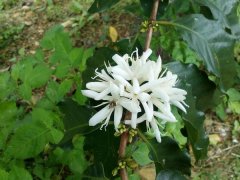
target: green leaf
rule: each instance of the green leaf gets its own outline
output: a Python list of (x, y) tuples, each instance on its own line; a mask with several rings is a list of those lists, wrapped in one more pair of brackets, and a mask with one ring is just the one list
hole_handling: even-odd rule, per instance
[(56, 75), (56, 77), (60, 78), (60, 79), (65, 77), (65, 76), (69, 75), (69, 70), (70, 72), (71, 67), (68, 61), (62, 61), (56, 68), (54, 75)]
[(227, 92), (228, 97), (229, 95), (229, 101), (240, 101), (240, 92), (237, 90), (233, 88), (229, 89)]
[(151, 163), (152, 161), (153, 160), (149, 159), (149, 150), (147, 145), (143, 142), (139, 142), (137, 146), (137, 148), (132, 155), (132, 156), (137, 163), (142, 166), (144, 166)]
[(15, 124), (15, 122), (20, 111), (17, 108), (15, 102), (10, 102), (4, 101), (6, 102), (0, 103), (0, 110), (1, 114), (0, 119), (0, 149), (4, 149), (5, 146), (8, 138), (9, 136), (12, 132), (12, 130)]
[(119, 138), (115, 137), (114, 135), (115, 131), (113, 127), (108, 127), (107, 131), (102, 130), (98, 130), (91, 133), (86, 136), (85, 144), (84, 149), (92, 153), (91, 155), (94, 157), (93, 163), (95, 164), (98, 163), (102, 163), (105, 171), (106, 177), (110, 178), (114, 178), (112, 176), (112, 171), (116, 166), (117, 168), (118, 154)]
[(199, 4), (209, 7), (211, 11), (214, 18), (214, 19), (219, 20), (220, 23), (227, 27), (228, 27), (228, 22), (227, 18), (226, 18), (229, 13), (230, 15), (230, 13), (235, 5), (236, 5), (237, 1), (238, 0), (227, 0), (229, 1), (221, 0), (197, 0), (197, 3), (201, 3)]
[(204, 158), (207, 156), (207, 149), (209, 144), (209, 140), (207, 135), (204, 129), (204, 124), (203, 126), (204, 120), (204, 113), (196, 109), (196, 98), (192, 95), (191, 90), (191, 88), (188, 84), (186, 87), (188, 93), (186, 97), (185, 103), (188, 104), (189, 108), (187, 108), (187, 114), (183, 114), (182, 118), (183, 117), (185, 125), (187, 131), (187, 135), (190, 142), (192, 146), (193, 152), (196, 159), (197, 160)]
[(98, 128), (99, 127), (90, 127), (89, 124), (89, 120), (91, 117), (95, 112), (95, 110), (93, 109), (91, 109), (85, 106), (81, 106), (72, 100), (70, 99), (66, 99), (66, 100), (62, 102), (58, 105), (60, 109), (63, 114), (63, 120), (65, 131), (64, 139), (62, 140), (61, 144), (65, 143), (72, 139), (73, 136), (77, 134), (82, 134), (82, 135), (90, 133)]
[(223, 91), (231, 87), (234, 82), (234, 78), (236, 74), (236, 70), (235, 65), (233, 53), (234, 38), (224, 30), (222, 26), (219, 22), (211, 20), (206, 19), (203, 15), (197, 14), (193, 15), (187, 16), (178, 20), (178, 23), (166, 23), (173, 25), (181, 29), (183, 39), (188, 43), (190, 47), (196, 51), (203, 59), (203, 61), (208, 71), (214, 73), (220, 80), (220, 86)]
[(48, 84), (48, 86), (46, 90), (46, 94), (47, 96), (52, 102), (57, 103), (61, 101), (64, 97), (70, 90), (72, 86), (73, 81), (71, 80), (66, 79), (60, 84), (56, 83), (58, 82), (53, 81)]
[(0, 119), (0, 126), (4, 126), (4, 124), (7, 125), (5, 124), (11, 123), (16, 120), (17, 119), (15, 119), (18, 113), (18, 108), (17, 110), (16, 103), (14, 102), (10, 102), (4, 101), (6, 102), (0, 103), (0, 110), (1, 114)]
[(156, 180), (187, 180), (187, 178), (182, 175), (179, 171), (167, 170), (163, 170), (165, 171), (160, 171), (157, 175)]
[(6, 153), (8, 155), (12, 157), (21, 159), (30, 158), (35, 156), (39, 154), (44, 148), (48, 141), (47, 140), (48, 134), (50, 130), (43, 126), (39, 126), (39, 124), (25, 124), (18, 128), (13, 136), (10, 141), (7, 148)]
[(104, 168), (102, 163), (95, 163), (95, 164), (88, 166), (88, 167), (84, 173), (84, 177), (85, 176), (92, 179), (101, 180), (105, 180), (109, 179), (105, 177)]
[(214, 106), (218, 103), (219, 95), (219, 93), (217, 89), (216, 90), (216, 85), (208, 79), (208, 76), (204, 72), (199, 70), (195, 65), (191, 64), (184, 64), (180, 62), (172, 62), (167, 64), (166, 63), (167, 69), (174, 73), (178, 75), (178, 78), (186, 83), (191, 85), (192, 89), (193, 96), (197, 97), (196, 101), (197, 105), (197, 108), (201, 110), (205, 110)]
[(175, 107), (172, 111), (177, 120), (177, 122), (173, 123), (167, 123), (165, 128), (166, 130), (166, 135), (167, 135), (174, 138), (178, 143), (182, 148), (187, 143), (187, 139), (186, 137), (182, 135), (181, 130), (182, 129), (184, 128), (184, 124), (183, 121), (176, 108)]
[(104, 62), (107, 62), (112, 60), (112, 57), (115, 53), (116, 52), (108, 48), (104, 47), (102, 48), (100, 48), (95, 51), (94, 55), (87, 60), (87, 68), (83, 73), (82, 80), (83, 78), (83, 85), (84, 85), (88, 82), (92, 81), (91, 77), (94, 77), (95, 75), (95, 71), (98, 67), (98, 69), (103, 69), (104, 67)]
[(1, 180), (9, 180), (9, 173), (2, 169), (0, 169), (0, 174)]
[(3, 72), (5, 73), (1, 73), (0, 78), (0, 101), (5, 99), (9, 97), (8, 96), (12, 93), (14, 89), (14, 85), (11, 79), (9, 72)]
[(86, 170), (88, 163), (85, 158), (84, 150), (83, 149), (84, 141), (84, 137), (83, 136), (75, 135), (72, 141), (73, 147), (69, 147), (62, 149), (59, 147), (56, 148), (50, 156), (49, 159), (50, 162), (56, 164), (61, 164), (67, 166), (69, 166), (68, 167), (73, 175), (74, 176), (69, 176), (68, 178), (72, 179), (72, 177), (78, 177), (78, 180), (82, 175), (85, 170)]
[(41, 64), (39, 64), (35, 66), (28, 78), (27, 81), (28, 84), (31, 85), (32, 88), (38, 88), (42, 86), (47, 83), (47, 82), (49, 79), (51, 75), (51, 70), (43, 63)]
[(88, 12), (92, 14), (94, 13), (103, 11), (108, 9), (112, 6), (116, 4), (116, 3), (120, 1), (118, 0), (95, 0), (94, 2), (89, 9)]
[(40, 108), (36, 108), (32, 111), (31, 116), (30, 120), (26, 118), (21, 125), (17, 128), (15, 133), (10, 140), (10, 141), (7, 148), (6, 153), (8, 156), (13, 157), (21, 159), (29, 158), (33, 157), (37, 155), (43, 150), (47, 143), (51, 142), (53, 143), (57, 143), (62, 139), (63, 135), (60, 131), (55, 129), (54, 124), (55, 126), (54, 121), (55, 121), (59, 120), (58, 115), (52, 112), (53, 111), (48, 111)]
[(31, 180), (33, 179), (31, 175), (30, 174), (26, 169), (15, 166), (11, 169), (11, 170), (9, 174), (9, 180), (24, 180), (22, 179), (27, 180)]
[(237, 10), (239, 2), (236, 0), (227, 0), (229, 1), (221, 0), (197, 0), (198, 3), (202, 5), (210, 8), (212, 14), (214, 19), (218, 20), (222, 25), (230, 30), (230, 33), (234, 35), (236, 39), (239, 39), (240, 35), (240, 23), (239, 18), (237, 15)]
[(65, 155), (67, 155), (66, 160), (67, 158), (67, 163), (72, 172), (76, 174), (82, 174), (86, 168), (87, 167), (87, 163), (85, 157), (83, 149), (84, 141), (84, 137), (80, 136), (75, 136), (73, 140), (74, 149), (68, 153)]
[(86, 68), (86, 62), (88, 58), (92, 56), (93, 52), (93, 48), (84, 49), (82, 48), (74, 48), (70, 53), (70, 57), (71, 63), (73, 67), (76, 67), (80, 69), (80, 71), (84, 71)]
[(30, 100), (32, 95), (32, 89), (30, 85), (26, 83), (24, 83), (20, 85), (19, 88), (19, 93), (22, 98), (28, 100)]
[(158, 142), (154, 139), (148, 140), (144, 135), (140, 133), (140, 135), (142, 138), (147, 144), (150, 151), (150, 156), (153, 161), (154, 161), (156, 169), (157, 174), (162, 170), (176, 170), (188, 175), (190, 175), (190, 170), (191, 166), (190, 159), (189, 155), (183, 150), (180, 149), (176, 141), (175, 141), (169, 137), (163, 137), (161, 143)]
[(62, 46), (63, 49), (68, 52), (71, 48), (71, 41), (68, 34), (64, 32), (64, 30), (63, 26), (59, 25), (58, 25), (51, 27), (44, 35), (44, 36), (40, 43), (41, 47), (47, 49), (51, 50), (52, 49), (56, 49), (54, 48), (58, 47)]

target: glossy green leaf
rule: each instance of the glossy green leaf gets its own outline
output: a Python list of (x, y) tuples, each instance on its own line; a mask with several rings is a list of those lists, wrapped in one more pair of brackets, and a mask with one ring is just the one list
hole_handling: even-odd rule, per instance
[(82, 177), (86, 177), (92, 179), (102, 180), (106, 180), (109, 178), (105, 177), (104, 168), (102, 163), (95, 163), (95, 164), (88, 166), (88, 167), (84, 173), (84, 176)]
[(149, 140), (144, 137), (144, 140), (147, 144), (150, 151), (150, 156), (153, 161), (154, 161), (156, 169), (157, 175), (160, 171), (165, 170), (176, 170), (188, 175), (190, 175), (190, 169), (191, 167), (190, 158), (186, 151), (180, 149), (176, 141), (175, 141), (169, 137), (163, 137), (161, 143), (158, 142), (154, 139)]
[(183, 174), (178, 171), (168, 170), (162, 170), (164, 171), (160, 171), (157, 175), (156, 180), (187, 180), (187, 179)]
[(102, 163), (105, 171), (106, 177), (110, 178), (114, 178), (112, 176), (112, 171), (116, 166), (117, 168), (118, 154), (119, 138), (114, 136), (115, 129), (110, 126), (108, 126), (106, 130), (98, 130), (91, 133), (86, 136), (85, 144), (84, 149), (89, 152), (91, 152), (91, 154), (94, 158), (93, 163)]
[(191, 143), (193, 152), (196, 159), (197, 160), (205, 158), (207, 156), (207, 152), (209, 143), (209, 140), (204, 128), (204, 113), (196, 109), (196, 98), (192, 95), (191, 91), (191, 87), (189, 85), (185, 87), (188, 93), (186, 97), (185, 103), (188, 104), (189, 108), (187, 108), (187, 114), (183, 114), (182, 118), (183, 117), (185, 125), (187, 131), (187, 135), (190, 142)]
[(223, 24), (226, 26), (228, 26), (228, 21), (226, 17), (231, 11), (236, 4), (237, 0), (227, 0), (229, 1), (221, 0), (198, 0), (196, 1), (202, 5), (209, 7), (212, 13), (214, 19), (218, 20)]
[(87, 60), (87, 68), (83, 73), (82, 77), (83, 81), (83, 85), (84, 85), (88, 82), (92, 81), (91, 77), (94, 77), (95, 75), (95, 71), (98, 67), (98, 69), (103, 69), (104, 67), (104, 63), (110, 62), (112, 61), (112, 57), (115, 53), (114, 51), (108, 48), (104, 47), (102, 48), (100, 48), (95, 51), (94, 55)]
[(108, 9), (120, 1), (118, 0), (95, 0), (94, 2), (89, 9), (88, 12), (92, 14), (93, 13), (100, 12)]
[(62, 144), (66, 143), (67, 142), (72, 139), (74, 135), (78, 134), (82, 134), (82, 135), (91, 133), (92, 131), (97, 130), (95, 129), (99, 127), (90, 127), (89, 124), (89, 120), (91, 117), (95, 112), (95, 110), (93, 109), (91, 109), (85, 106), (81, 106), (77, 103), (74, 101), (70, 99), (64, 99), (66, 100), (62, 102), (58, 105), (60, 109), (63, 114), (63, 120), (65, 131), (64, 137), (61, 143)]
[(234, 61), (233, 52), (234, 38), (224, 30), (222, 26), (218, 21), (208, 20), (204, 16), (199, 14), (187, 16), (178, 20), (179, 24), (175, 23), (171, 24), (179, 28), (182, 33), (183, 38), (189, 45), (193, 49), (201, 56), (205, 65), (209, 72), (211, 72), (217, 76), (220, 80), (220, 85), (223, 91), (227, 89), (234, 83), (234, 77), (236, 74), (235, 62)]
[(176, 108), (173, 108), (172, 111), (177, 120), (177, 122), (173, 123), (167, 123), (165, 129), (166, 135), (174, 138), (182, 148), (183, 147), (185, 146), (187, 142), (187, 138), (181, 133), (181, 131), (184, 127), (184, 123)]
[[(216, 105), (218, 103), (219, 93), (217, 89), (216, 90), (216, 85), (208, 79), (208, 76), (204, 72), (199, 70), (195, 65), (191, 64), (184, 64), (180, 62), (172, 62), (167, 64), (166, 63), (167, 68), (173, 73), (178, 75), (178, 79), (183, 81), (186, 83), (191, 85), (192, 89), (192, 94), (197, 97), (196, 101), (197, 105), (197, 108), (201, 110), (205, 110)], [(207, 104), (205, 103), (208, 102)]]

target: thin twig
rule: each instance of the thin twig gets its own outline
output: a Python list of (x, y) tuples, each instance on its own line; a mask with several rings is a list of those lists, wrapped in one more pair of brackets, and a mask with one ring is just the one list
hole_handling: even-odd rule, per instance
[[(125, 131), (121, 136), (119, 148), (118, 154), (119, 152), (119, 158), (122, 159), (125, 157), (125, 152), (128, 141), (129, 134), (128, 131)], [(145, 48), (143, 49), (147, 50), (150, 46), (151, 41), (152, 37), (153, 28), (154, 27), (150, 26), (147, 32), (145, 44)], [(151, 14), (150, 21), (151, 22), (156, 20), (156, 17), (158, 9), (159, 4), (159, 0), (154, 0), (154, 2)], [(120, 176), (122, 180), (128, 180), (128, 175), (125, 167), (120, 170)], [(131, 119), (131, 113), (129, 112), (127, 112), (124, 119)]]
[[(125, 156), (125, 152), (128, 140), (128, 138), (129, 134), (127, 130), (126, 132), (124, 132), (121, 136), (119, 148), (118, 154), (119, 152), (119, 159), (123, 159)], [(120, 176), (122, 180), (128, 180), (128, 175), (126, 169), (127, 168), (124, 168), (120, 169)], [(131, 113), (129, 112), (127, 112), (124, 118), (124, 120), (132, 118), (131, 117)]]
[[(148, 28), (146, 36), (145, 47), (144, 49), (147, 50), (150, 46), (151, 40), (152, 38), (153, 28), (151, 24)], [(154, 2), (152, 10), (150, 20), (149, 18), (150, 23), (156, 20), (157, 13), (159, 4), (159, 0), (154, 0)]]

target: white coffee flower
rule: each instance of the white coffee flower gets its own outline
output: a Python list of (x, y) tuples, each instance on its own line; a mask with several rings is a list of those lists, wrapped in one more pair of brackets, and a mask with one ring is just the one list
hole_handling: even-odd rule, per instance
[(166, 70), (162, 72), (162, 61), (159, 55), (157, 62), (148, 59), (152, 52), (152, 49), (147, 49), (140, 58), (138, 54), (138, 50), (134, 51), (130, 57), (127, 53), (123, 56), (116, 54), (112, 57), (116, 65), (112, 66), (106, 66), (106, 71), (102, 69), (99, 73), (96, 69), (96, 77), (97, 81), (87, 83), (86, 86), (89, 90), (82, 90), (83, 95), (96, 100), (100, 100), (105, 101), (98, 106), (105, 105), (105, 107), (103, 108), (90, 119), (89, 124), (90, 126), (94, 126), (99, 123), (104, 122), (101, 127), (107, 126), (113, 112), (114, 112), (114, 124), (116, 131), (125, 111), (129, 111), (131, 114), (131, 119), (126, 119), (122, 122), (129, 125), (133, 128), (136, 128), (139, 123), (145, 121), (148, 130), (152, 129), (158, 142), (161, 142), (161, 134), (159, 129), (160, 123), (173, 122), (177, 121), (171, 111), (171, 105), (174, 105), (186, 113), (185, 107), (188, 106), (184, 103), (186, 91), (175, 87), (177, 80), (177, 75), (173, 74), (169, 71)]

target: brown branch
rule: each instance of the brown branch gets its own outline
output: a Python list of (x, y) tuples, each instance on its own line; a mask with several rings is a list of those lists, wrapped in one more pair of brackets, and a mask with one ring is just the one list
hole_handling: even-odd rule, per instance
[(151, 23), (156, 20), (157, 13), (159, 4), (159, 0), (154, 0), (154, 2), (151, 14), (149, 21), (150, 22), (150, 26), (149, 26), (147, 31), (145, 45), (144, 50), (146, 50), (150, 47), (151, 39), (152, 39), (153, 27)]
[[(119, 148), (118, 154), (119, 152), (119, 159), (123, 159), (125, 156), (125, 152), (128, 141), (128, 138), (129, 134), (127, 130), (126, 132), (124, 132), (121, 136)], [(128, 175), (126, 169), (127, 168), (124, 168), (120, 169), (120, 176), (122, 180), (128, 180)], [(124, 120), (132, 118), (131, 117), (131, 113), (129, 112), (127, 112), (124, 118)]]
[[(125, 152), (128, 141), (129, 134), (128, 131), (125, 131), (121, 136), (119, 148), (118, 154), (119, 152), (119, 159), (123, 159), (125, 156)], [(150, 46), (151, 40), (152, 38), (153, 28), (154, 27), (150, 26), (147, 32), (145, 44), (145, 48), (143, 49), (147, 50)], [(156, 20), (156, 17), (158, 9), (159, 4), (159, 0), (154, 0), (154, 2), (151, 14), (150, 21), (151, 22)], [(126, 169), (127, 168), (124, 168), (120, 169), (120, 174), (121, 180), (128, 180), (128, 175)], [(124, 118), (124, 120), (132, 118), (131, 117), (131, 113), (129, 112), (127, 112)]]

